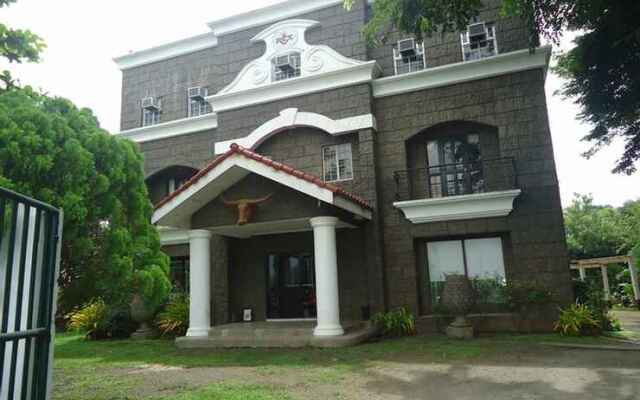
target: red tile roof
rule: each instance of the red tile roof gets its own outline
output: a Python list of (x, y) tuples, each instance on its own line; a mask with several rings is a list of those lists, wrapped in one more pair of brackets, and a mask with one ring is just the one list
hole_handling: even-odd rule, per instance
[(155, 207), (156, 210), (163, 206), (205, 176), (223, 161), (233, 155), (237, 154), (256, 161), (288, 174), (316, 185), (320, 187), (331, 191), (336, 195), (344, 198), (364, 208), (371, 209), (371, 207), (366, 200), (343, 189), (333, 184), (325, 182), (320, 178), (314, 175), (299, 170), (289, 165), (272, 160), (251, 150), (245, 148), (233, 142), (228, 151), (215, 159), (197, 173), (190, 179), (176, 190), (161, 200)]

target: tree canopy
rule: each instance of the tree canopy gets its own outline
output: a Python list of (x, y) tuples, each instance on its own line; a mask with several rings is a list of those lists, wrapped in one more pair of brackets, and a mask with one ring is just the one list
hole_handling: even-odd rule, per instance
[(134, 143), (114, 137), (99, 127), (96, 119), (88, 108), (80, 110), (67, 100), (60, 98), (52, 98), (36, 93), (27, 87), (10, 89), (0, 92), (0, 185), (49, 203), (64, 209), (64, 224), (61, 275), (61, 299), (64, 310), (101, 295), (108, 303), (125, 304), (133, 290), (141, 290), (150, 305), (156, 305), (164, 300), (170, 289), (168, 277), (168, 258), (161, 252), (158, 234), (150, 222), (152, 208), (144, 181), (141, 156)]
[(571, 205), (564, 210), (565, 227), (570, 256), (575, 259), (605, 257), (615, 255), (627, 255), (635, 248), (640, 249), (640, 200), (630, 201), (618, 208), (596, 205), (590, 195), (576, 195)]
[[(29, 87), (18, 87), (12, 80), (8, 71), (4, 71), (0, 78), (5, 84), (0, 90), (0, 185), (49, 203), (64, 210), (64, 225), (61, 264), (61, 294), (59, 309), (63, 314), (95, 297), (101, 297), (111, 305), (126, 305), (133, 291), (141, 293), (149, 306), (155, 307), (165, 300), (171, 287), (168, 276), (169, 258), (161, 252), (159, 238), (154, 226), (150, 223), (152, 208), (144, 181), (142, 156), (134, 143), (113, 136), (99, 127), (99, 123), (90, 110), (78, 108), (66, 99), (49, 97), (34, 91)], [(14, 30), (0, 23), (0, 57), (12, 62), (37, 62), (45, 45), (39, 37), (27, 30)], [(0, 0), (0, 8), (15, 2), (15, 0)]]
[[(502, 0), (502, 15), (521, 17), (525, 22), (530, 34), (530, 46), (532, 50), (539, 45), (541, 35), (557, 44), (564, 30), (580, 32), (573, 49), (559, 56), (556, 71), (567, 80), (560, 93), (580, 105), (579, 119), (590, 124), (590, 132), (582, 138), (593, 145), (583, 156), (589, 157), (618, 137), (625, 142), (625, 148), (612, 172), (630, 174), (636, 171), (635, 162), (640, 159), (640, 23), (640, 2), (636, 0)], [(420, 37), (447, 32), (463, 31), (468, 23), (478, 14), (483, 5), (482, 0), (376, 0), (373, 4), (373, 15), (363, 30), (368, 40), (375, 43), (383, 40), (388, 31), (395, 29)], [(345, 0), (345, 7), (350, 8), (355, 0)]]

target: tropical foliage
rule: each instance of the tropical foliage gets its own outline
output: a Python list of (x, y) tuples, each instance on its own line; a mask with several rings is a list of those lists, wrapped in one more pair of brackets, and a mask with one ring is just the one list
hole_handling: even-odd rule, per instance
[(388, 312), (378, 313), (373, 316), (372, 321), (381, 331), (384, 336), (410, 336), (416, 334), (415, 321), (414, 315), (405, 308), (400, 308)]
[(585, 305), (581, 304), (571, 304), (571, 305), (561, 310), (559, 318), (555, 325), (555, 330), (561, 334), (567, 336), (576, 336), (593, 335), (599, 333), (600, 329), (599, 325), (591, 309)]
[(181, 336), (185, 335), (189, 325), (189, 300), (188, 296), (182, 293), (178, 293), (173, 295), (171, 299), (162, 311), (158, 315), (156, 321), (157, 326), (163, 336)]
[[(592, 148), (583, 155), (589, 157), (616, 138), (624, 139), (625, 148), (615, 167), (614, 172), (631, 174), (636, 171), (635, 161), (640, 159), (640, 66), (640, 28), (637, 21), (640, 17), (640, 3), (636, 0), (502, 0), (502, 14), (525, 20), (529, 33), (529, 44), (532, 49), (539, 45), (541, 35), (557, 44), (564, 30), (579, 32), (574, 48), (560, 56), (556, 71), (567, 80), (560, 93), (582, 106), (579, 118), (591, 126), (591, 132), (582, 139), (593, 143)], [(478, 0), (376, 0), (373, 4), (373, 15), (364, 29), (364, 34), (370, 42), (383, 42), (388, 32), (398, 30), (420, 37), (439, 33), (463, 31), (472, 18), (478, 15), (485, 2)], [(345, 8), (354, 6), (355, 0), (345, 0)]]

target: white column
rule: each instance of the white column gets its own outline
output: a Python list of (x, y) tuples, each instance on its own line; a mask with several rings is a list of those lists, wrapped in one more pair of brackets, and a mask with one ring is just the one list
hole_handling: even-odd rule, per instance
[(605, 266), (601, 266), (602, 281), (603, 281), (604, 294), (605, 300), (609, 300), (610, 298), (610, 293), (609, 282), (607, 272), (607, 267)]
[(581, 267), (577, 268), (579, 269), (580, 280), (585, 282), (586, 274), (585, 268)]
[(635, 298), (636, 304), (640, 305), (640, 287), (638, 278), (638, 274), (635, 259), (631, 256), (628, 261), (628, 265), (630, 273), (631, 281)]
[(342, 335), (344, 331), (340, 323), (339, 300), (337, 265), (336, 230), (338, 219), (334, 217), (317, 217), (310, 219), (310, 223), (313, 229), (314, 235), (315, 263), (316, 289), (317, 317), (317, 325), (314, 331), (314, 336), (337, 336)]
[(204, 230), (190, 230), (189, 235), (190, 265), (189, 277), (190, 285), (190, 309), (189, 328), (187, 332), (187, 336), (208, 336), (209, 330), (211, 326), (211, 310), (210, 301), (211, 297), (210, 282), (211, 271), (210, 260), (210, 244), (211, 232)]

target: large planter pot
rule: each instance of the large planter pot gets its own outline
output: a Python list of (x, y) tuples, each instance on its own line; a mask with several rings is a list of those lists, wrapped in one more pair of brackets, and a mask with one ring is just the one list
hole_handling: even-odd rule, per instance
[(139, 324), (139, 328), (130, 336), (135, 339), (146, 339), (152, 337), (153, 332), (149, 324), (149, 322), (153, 316), (153, 311), (145, 303), (143, 299), (139, 294), (135, 294), (132, 298), (130, 305), (130, 311), (132, 320)]
[(455, 318), (455, 319), (446, 329), (447, 336), (454, 338), (465, 339), (473, 338), (474, 334), (473, 327), (465, 317), (471, 310), (475, 302), (475, 292), (471, 283), (467, 277), (463, 275), (453, 274), (446, 277), (442, 295), (442, 303)]

